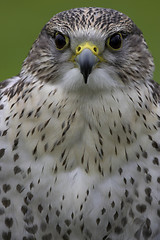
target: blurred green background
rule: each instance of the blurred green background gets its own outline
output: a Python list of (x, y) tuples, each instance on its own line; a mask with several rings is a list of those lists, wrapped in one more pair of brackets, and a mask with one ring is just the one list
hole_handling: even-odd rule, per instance
[(160, 34), (159, 26), (160, 24), (160, 11), (159, 0), (146, 1), (142, 0), (128, 1), (130, 0), (116, 0), (112, 1), (104, 0), (59, 0), (29, 0), (25, 1), (15, 0), (0, 0), (0, 28), (1, 32), (0, 37), (0, 80), (3, 80), (19, 73), (23, 61), (26, 57), (30, 48), (44, 25), (52, 16), (58, 12), (75, 7), (96, 6), (116, 9), (128, 15), (138, 26), (142, 31), (147, 42), (150, 50), (153, 56), (156, 67), (154, 77), (155, 80), (160, 82)]

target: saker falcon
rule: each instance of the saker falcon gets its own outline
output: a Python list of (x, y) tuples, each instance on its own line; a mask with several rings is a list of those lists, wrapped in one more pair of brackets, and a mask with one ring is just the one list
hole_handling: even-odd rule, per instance
[(89, 7), (74, 9), (57, 14), (45, 25), (38, 38), (33, 45), (19, 75), (1, 83), (0, 108), (0, 239), (5, 240), (127, 240), (160, 240), (160, 86), (153, 81), (153, 74), (154, 66), (152, 57), (141, 32), (129, 17), (115, 10)]

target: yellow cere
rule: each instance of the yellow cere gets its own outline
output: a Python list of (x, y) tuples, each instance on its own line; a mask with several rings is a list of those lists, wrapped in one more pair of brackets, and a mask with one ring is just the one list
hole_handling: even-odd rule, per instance
[(71, 61), (74, 61), (75, 57), (81, 53), (84, 49), (90, 49), (93, 54), (102, 62), (103, 62), (105, 61), (103, 57), (99, 56), (99, 50), (97, 46), (90, 42), (85, 42), (81, 44), (76, 47), (76, 54), (72, 56)]

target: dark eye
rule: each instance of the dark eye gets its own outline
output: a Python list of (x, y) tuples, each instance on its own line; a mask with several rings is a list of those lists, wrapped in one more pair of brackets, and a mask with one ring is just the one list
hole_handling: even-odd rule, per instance
[(58, 33), (56, 33), (55, 36), (55, 42), (57, 49), (61, 50), (65, 48), (63, 47), (66, 47), (68, 45), (69, 41), (68, 37), (63, 35), (64, 34)]
[(107, 43), (108, 46), (113, 50), (119, 50), (121, 48), (122, 44), (122, 35), (119, 33), (117, 33), (108, 38)]

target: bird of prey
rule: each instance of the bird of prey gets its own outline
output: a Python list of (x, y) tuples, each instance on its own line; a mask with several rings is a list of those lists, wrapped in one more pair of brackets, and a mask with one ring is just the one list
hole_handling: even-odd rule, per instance
[(56, 14), (44, 27), (25, 60), (19, 75), (1, 83), (0, 108), (0, 239), (5, 240), (160, 240), (160, 87), (153, 79), (154, 63), (143, 36), (141, 32), (130, 18), (116, 10), (90, 7), (73, 9)]

